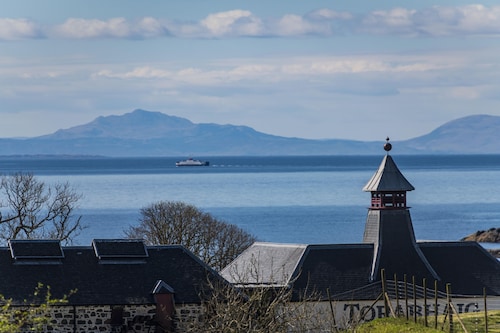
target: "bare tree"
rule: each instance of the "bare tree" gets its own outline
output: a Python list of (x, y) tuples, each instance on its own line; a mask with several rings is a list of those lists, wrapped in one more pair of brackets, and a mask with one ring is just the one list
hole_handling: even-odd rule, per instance
[[(226, 332), (267, 333), (288, 333), (339, 332), (334, 317), (329, 307), (330, 303), (324, 301), (319, 294), (313, 290), (305, 291), (295, 300), (293, 296), (292, 281), (288, 284), (276, 285), (271, 285), (264, 283), (248, 284), (247, 274), (251, 275), (250, 281), (261, 281), (254, 274), (261, 271), (256, 261), (252, 261), (248, 263), (246, 272), (231, 284), (223, 281), (209, 280), (208, 287), (200, 293), (203, 310), (199, 313), (194, 313), (190, 316), (177, 315), (176, 325), (183, 331), (190, 332), (222, 333)], [(280, 277), (276, 280), (286, 280)]]
[(216, 219), (209, 214), (203, 212), (194, 206), (181, 202), (159, 201), (141, 209), (140, 225), (131, 227), (125, 231), (128, 238), (142, 238), (150, 245), (169, 244), (181, 244), (187, 248), (216, 270), (220, 270), (237, 257), (240, 253), (254, 242), (256, 238), (237, 226)]
[(0, 185), (1, 204), (2, 208), (0, 218), (0, 239), (36, 239), (43, 238), (58, 239), (70, 243), (84, 228), (81, 222), (81, 216), (73, 216), (77, 202), (82, 196), (75, 192), (68, 183), (60, 183), (50, 186), (37, 179), (30, 173), (18, 173), (10, 175), (3, 176)]

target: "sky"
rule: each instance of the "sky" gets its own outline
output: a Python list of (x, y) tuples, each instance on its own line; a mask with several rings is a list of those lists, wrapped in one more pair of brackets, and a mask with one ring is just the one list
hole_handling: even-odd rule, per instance
[(120, 115), (140, 109), (186, 118), (195, 123), (246, 125), (258, 131), (279, 136), (319, 139), (384, 140), (387, 135), (394, 140), (403, 140), (427, 134), (447, 122), (473, 114), (500, 115), (500, 4), (496, 1), (444, 1), (292, 0), (280, 1), (258, 0), (147, 0), (92, 0), (78, 1), (56, 0), (0, 0), (0, 138), (33, 137), (87, 123), (100, 116)]

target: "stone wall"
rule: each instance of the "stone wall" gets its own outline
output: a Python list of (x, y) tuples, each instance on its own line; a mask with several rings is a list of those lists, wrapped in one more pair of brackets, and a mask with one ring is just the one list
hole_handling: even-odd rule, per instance
[[(52, 307), (52, 316), (48, 323), (45, 327), (44, 332), (51, 333), (92, 333), (115, 332), (130, 332), (139, 333), (154, 332), (154, 326), (151, 321), (156, 313), (156, 305), (152, 304), (151, 305), (99, 306), (56, 306)], [(176, 305), (175, 332), (184, 332), (191, 327), (195, 327), (198, 320), (202, 319), (201, 305), (191, 304), (188, 305)], [(116, 319), (121, 317), (120, 323)], [(113, 316), (118, 313), (122, 316)]]
[(203, 320), (203, 311), (201, 305), (191, 304), (187, 304), (180, 306), (176, 305), (175, 322), (175, 332), (198, 332), (197, 328), (201, 327), (201, 324)]

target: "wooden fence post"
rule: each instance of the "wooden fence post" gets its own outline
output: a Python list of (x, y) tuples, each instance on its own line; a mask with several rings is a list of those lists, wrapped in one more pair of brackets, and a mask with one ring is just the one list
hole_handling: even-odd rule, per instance
[(436, 279), (434, 282), (434, 315), (435, 323), (434, 328), (437, 329), (438, 327), (438, 282)]
[(428, 327), (427, 309), (427, 291), (426, 278), (423, 278), (423, 282), (424, 298), (424, 310), (423, 308), (424, 314), (424, 321), (425, 327)]
[(384, 297), (384, 316), (387, 317), (388, 317), (388, 306), (386, 294), (387, 291), (386, 286), (386, 280), (385, 269), (383, 269), (381, 270), (382, 286), (382, 293)]
[(396, 298), (396, 314), (398, 318), (400, 315), (399, 297), (399, 288), (397, 279), (397, 275), (395, 272), (394, 277), (395, 288)]
[(408, 275), (404, 274), (404, 286), (405, 298), (406, 316), (406, 320), (410, 319), (409, 318), (408, 307), (408, 298), (407, 281), (407, 276)]
[(327, 288), (327, 294), (329, 302), (331, 314), (332, 315), (333, 325), (335, 329), (336, 331), (337, 329), (337, 325), (336, 321), (335, 312), (333, 306), (329, 288)]
[(454, 332), (453, 323), (453, 311), (451, 307), (451, 287), (450, 283), (448, 283), (446, 284), (447, 302), (447, 310), (449, 318), (449, 332), (452, 333)]
[(413, 313), (414, 321), (416, 324), (417, 320), (417, 304), (416, 287), (415, 276), (412, 276), (412, 280), (413, 296)]
[(488, 318), (487, 303), (487, 299), (486, 288), (483, 288), (484, 302), (484, 307), (485, 325), (485, 333), (488, 333)]

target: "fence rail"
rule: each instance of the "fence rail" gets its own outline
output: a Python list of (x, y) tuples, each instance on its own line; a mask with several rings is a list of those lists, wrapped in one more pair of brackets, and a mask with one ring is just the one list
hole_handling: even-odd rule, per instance
[[(379, 292), (377, 297), (370, 306), (359, 307), (359, 312), (355, 317), (351, 312), (349, 321), (368, 321), (380, 317), (404, 317), (408, 320), (424, 323), (424, 325), (452, 333), (469, 332), (479, 333), (500, 332), (500, 296), (488, 296), (485, 289), (479, 295), (468, 295), (452, 294), (452, 285), (446, 284), (446, 291), (439, 290), (437, 281), (433, 281), (430, 285), (425, 279), (417, 282), (413, 276), (409, 281), (405, 275), (402, 280), (398, 280), (396, 276), (390, 280), (385, 278), (385, 273), (381, 272), (382, 280), (358, 290), (351, 291), (350, 295), (362, 294)], [(333, 296), (333, 300), (345, 298), (347, 294)], [(473, 320), (463, 320), (473, 315)]]

